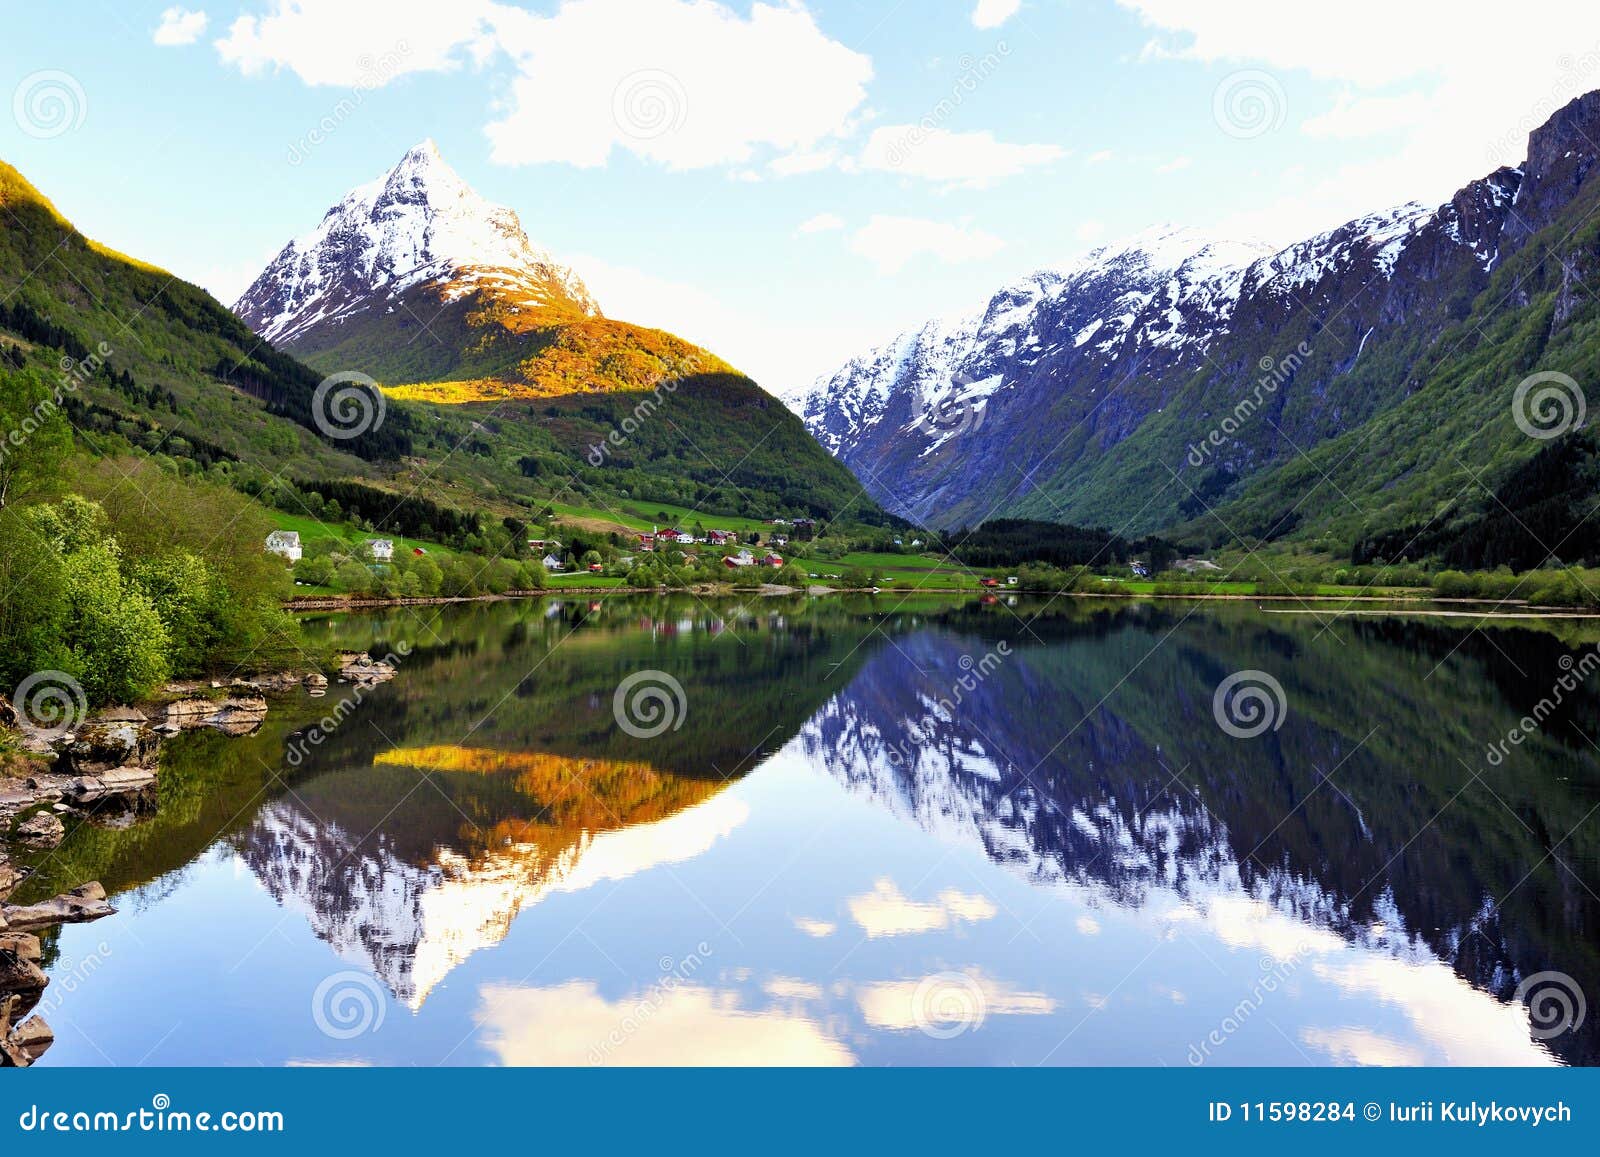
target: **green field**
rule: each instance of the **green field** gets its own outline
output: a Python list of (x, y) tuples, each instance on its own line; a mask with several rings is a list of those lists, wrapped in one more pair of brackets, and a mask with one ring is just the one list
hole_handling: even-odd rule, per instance
[(440, 564), (456, 553), (436, 543), (393, 534), (381, 534), (362, 531), (346, 523), (327, 523), (308, 516), (291, 514), (270, 508), (264, 508), (267, 516), (278, 529), (299, 532), (303, 547), (318, 539), (331, 539), (345, 543), (354, 548), (370, 538), (389, 538), (395, 545), (397, 553), (402, 551), (409, 552), (420, 546)]

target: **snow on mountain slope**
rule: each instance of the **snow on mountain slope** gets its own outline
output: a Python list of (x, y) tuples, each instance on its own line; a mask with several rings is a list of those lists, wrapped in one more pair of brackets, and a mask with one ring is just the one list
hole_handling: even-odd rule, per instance
[(419, 286), (437, 286), (444, 301), (453, 301), (474, 290), (487, 290), (516, 310), (550, 308), (586, 316), (599, 316), (600, 309), (576, 273), (530, 242), (515, 212), (482, 199), (442, 158), (432, 141), (427, 140), (410, 150), (390, 172), (349, 192), (311, 232), (287, 244), (232, 308), (257, 332), (274, 343), (291, 345), (315, 326), (341, 321)]
[[(1470, 295), (1498, 260), (1502, 233), (1523, 173), (1502, 168), (1434, 209), (1413, 202), (1368, 215), (1278, 250), (1260, 243), (1213, 238), (1195, 229), (1164, 225), (1000, 289), (977, 311), (908, 330), (785, 398), (827, 450), (850, 466), (877, 500), (905, 517), (947, 527), (1009, 512), (1038, 517), (1126, 518), (1114, 501), (1100, 502), (1074, 473), (1139, 432), (1149, 419), (1188, 398), (1203, 434), (1221, 400), (1202, 397), (1209, 390), (1233, 391), (1256, 375), (1285, 327), (1309, 314), (1350, 346), (1331, 359), (1324, 381), (1350, 370), (1369, 336), (1417, 324), (1434, 333), (1444, 319), (1447, 282)], [(1272, 448), (1240, 450), (1241, 474), (1272, 460)], [(1338, 430), (1281, 428), (1303, 447)], [(1179, 511), (1145, 511), (1148, 526), (1170, 525)]]

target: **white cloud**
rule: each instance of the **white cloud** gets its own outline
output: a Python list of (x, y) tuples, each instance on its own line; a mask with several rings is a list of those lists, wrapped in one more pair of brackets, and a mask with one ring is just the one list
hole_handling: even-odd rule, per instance
[(872, 74), (871, 59), (826, 36), (803, 7), (755, 4), (746, 18), (712, 0), (569, 0), (549, 18), (500, 7), (493, 18), (500, 45), (516, 59), (519, 69), (501, 117), (487, 127), (494, 159), (505, 164), (564, 162), (583, 167), (603, 165), (615, 147), (678, 170), (749, 162), (763, 149), (803, 155), (850, 129)]
[(802, 1014), (777, 1008), (758, 1010), (742, 1008), (738, 993), (690, 984), (631, 992), (609, 1001), (591, 980), (573, 980), (550, 987), (487, 984), (480, 989), (480, 1002), (473, 1014), (483, 1033), (483, 1042), (506, 1066), (589, 1066), (606, 1063), (634, 1066), (849, 1066), (856, 1061), (848, 1047)]
[(871, 892), (847, 899), (847, 906), (853, 919), (871, 939), (941, 930), (961, 922), (974, 922), (993, 918), (998, 912), (993, 902), (981, 894), (966, 894), (952, 888), (943, 890), (932, 902), (914, 901), (903, 895), (892, 879), (884, 878), (877, 880)]
[[(1334, 225), (1374, 208), (1415, 198), (1434, 203), (1497, 166), (1523, 160), (1527, 133), (1571, 99), (1600, 85), (1600, 7), (1589, 0), (1533, 0), (1519, 8), (1516, 19), (1497, 22), (1491, 30), (1472, 20), (1443, 20), (1427, 5), (1392, 4), (1386, 0), (1348, 0), (1336, 21), (1319, 22), (1309, 35), (1303, 10), (1267, 0), (1117, 0), (1139, 16), (1155, 37), (1145, 59), (1185, 58), (1216, 66), (1219, 81), (1228, 69), (1264, 67), (1280, 85), (1270, 95), (1281, 102), (1282, 132), (1300, 132), (1320, 138), (1369, 141), (1377, 150), (1308, 182), (1282, 182), (1279, 203), (1241, 207), (1240, 220), (1225, 224), (1285, 238)], [(1311, 103), (1306, 80), (1337, 84), (1337, 95)], [(1247, 139), (1229, 145), (1243, 154), (1252, 146)]]
[(834, 922), (808, 917), (796, 917), (793, 921), (797, 929), (814, 938), (824, 938), (833, 934), (838, 926)]
[(822, 171), (833, 167), (838, 161), (838, 153), (833, 147), (813, 150), (801, 150), (778, 157), (769, 163), (768, 168), (778, 176), (790, 176)]
[(801, 234), (813, 234), (821, 232), (837, 230), (843, 228), (845, 223), (841, 217), (831, 212), (826, 212), (815, 215), (803, 222), (796, 229)]
[(1157, 165), (1153, 171), (1158, 174), (1168, 174), (1189, 168), (1192, 164), (1192, 158), (1187, 156), (1180, 156)]
[(902, 1031), (930, 1026), (976, 1028), (990, 1015), (1048, 1015), (1056, 1009), (1058, 1002), (1044, 993), (1020, 990), (1008, 982), (991, 978), (974, 967), (961, 973), (936, 974), (925, 978), (874, 982), (862, 985), (855, 996), (865, 1021), (873, 1027)]
[(1103, 149), (1092, 153), (1086, 157), (1086, 163), (1093, 165), (1103, 163), (1110, 160), (1113, 156), (1112, 150), (1107, 149)]
[(159, 46), (183, 46), (195, 43), (204, 32), (208, 22), (208, 15), (203, 11), (193, 11), (177, 6), (162, 11), (160, 23), (153, 33), (153, 42)]
[(992, 29), (1000, 26), (1012, 17), (1021, 8), (1020, 0), (978, 0), (971, 15), (972, 24), (981, 29)]
[(454, 0), (446, 5), (427, 0), (273, 0), (265, 15), (242, 14), (215, 45), (221, 57), (248, 75), (281, 68), (292, 72), (308, 85), (378, 86), (407, 73), (458, 68), (466, 55), (482, 61), (493, 48), (487, 19), (500, 8), (488, 0)]
[(990, 131), (958, 132), (912, 124), (885, 125), (874, 130), (863, 149), (858, 162), (863, 169), (890, 172), (969, 187), (982, 187), (1000, 179), (1020, 174), (1031, 167), (1046, 164), (1066, 155), (1060, 146), (1045, 143), (1019, 144), (998, 141)]
[(961, 224), (890, 215), (875, 215), (851, 236), (850, 249), (868, 259), (884, 274), (896, 274), (915, 258), (924, 255), (932, 256), (947, 264), (979, 261), (992, 257), (1005, 243), (993, 234)]

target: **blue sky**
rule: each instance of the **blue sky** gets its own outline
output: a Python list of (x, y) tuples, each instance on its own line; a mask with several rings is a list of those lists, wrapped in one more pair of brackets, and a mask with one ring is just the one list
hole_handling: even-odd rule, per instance
[(0, 151), (88, 234), (233, 298), (288, 239), (309, 230), (349, 187), (377, 176), (425, 136), (483, 195), (517, 209), (532, 239), (578, 267), (610, 315), (673, 329), (729, 358), (774, 390), (789, 388), (930, 315), (972, 308), (1013, 277), (1163, 221), (1285, 242), (1407, 198), (1433, 202), (1499, 163), (1519, 161), (1528, 129), (1575, 95), (1600, 86), (1600, 5), (1532, 0), (1511, 21), (1498, 9), (1350, 1), (1334, 9), (1244, 0), (923, 0), (752, 4), (735, 0), (580, 0), (516, 4), (494, 0), (251, 0), (41, 5), (4, 0), (0, 82), (12, 115), (0, 115)]

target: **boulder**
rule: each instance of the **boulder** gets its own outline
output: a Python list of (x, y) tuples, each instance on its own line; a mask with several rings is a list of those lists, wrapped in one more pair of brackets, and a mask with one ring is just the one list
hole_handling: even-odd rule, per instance
[(15, 728), (18, 722), (18, 718), (14, 708), (10, 702), (4, 695), (0, 695), (0, 726)]
[(110, 723), (129, 723), (142, 724), (148, 722), (148, 717), (139, 709), (129, 706), (114, 706), (101, 709), (94, 716), (95, 721)]
[(342, 678), (362, 686), (371, 686), (394, 678), (397, 670), (394, 664), (382, 659), (375, 660), (366, 652), (359, 653), (342, 653), (339, 657), (339, 673)]
[(266, 717), (268, 707), (266, 699), (258, 695), (232, 696), (217, 700), (198, 698), (182, 699), (166, 705), (165, 729), (189, 730), (204, 727), (211, 727), (230, 735), (246, 735), (260, 728)]
[(60, 923), (93, 921), (114, 914), (116, 910), (107, 903), (104, 888), (97, 882), (91, 882), (51, 899), (37, 904), (24, 906), (5, 906), (0, 912), (12, 929), (27, 929)]
[(123, 797), (124, 806), (135, 807), (141, 802), (137, 797), (150, 793), (152, 797), (148, 802), (153, 802), (153, 790), (157, 782), (157, 773), (152, 769), (140, 767), (121, 767), (107, 770), (97, 775), (80, 777), (71, 780), (65, 790), (65, 796), (79, 806), (95, 803), (113, 797)]
[(54, 1033), (41, 1017), (36, 1015), (29, 1018), (11, 1032), (5, 1047), (9, 1058), (20, 1067), (33, 1064), (54, 1042)]
[(20, 959), (36, 964), (42, 961), (42, 946), (38, 937), (27, 932), (0, 932), (0, 951), (9, 951)]
[(161, 741), (148, 726), (138, 722), (94, 722), (80, 730), (65, 749), (64, 755), (70, 770), (81, 775), (126, 766), (155, 766)]
[(49, 982), (49, 978), (35, 961), (27, 959), (7, 948), (0, 946), (0, 993), (31, 992), (43, 989)]
[(13, 833), (18, 840), (29, 847), (39, 849), (49, 849), (57, 847), (65, 837), (65, 828), (60, 818), (52, 812), (45, 811), (36, 813), (16, 826)]

